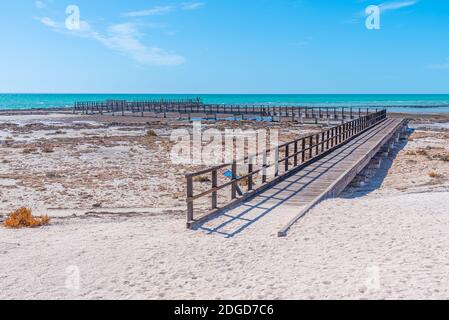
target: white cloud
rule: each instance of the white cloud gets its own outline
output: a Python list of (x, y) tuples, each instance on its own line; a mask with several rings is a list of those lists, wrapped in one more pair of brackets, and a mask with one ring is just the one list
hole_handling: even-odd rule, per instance
[(449, 69), (449, 57), (446, 62), (446, 63), (430, 65), (431, 70), (432, 69), (436, 69), (443, 70)]
[(290, 43), (290, 46), (299, 47), (307, 46), (309, 43), (308, 41), (302, 40), (301, 41), (293, 42)]
[(146, 65), (173, 66), (182, 64), (185, 62), (185, 58), (179, 55), (168, 52), (166, 50), (156, 47), (146, 47), (138, 38), (138, 32), (134, 24), (128, 23), (113, 25), (108, 28), (108, 36), (103, 36), (96, 34), (95, 38), (104, 45), (109, 48), (129, 56), (139, 63)]
[(186, 3), (182, 4), (182, 9), (185, 10), (194, 10), (199, 8), (205, 5), (204, 4), (203, 2), (188, 2), (190, 3)]
[(379, 5), (381, 11), (386, 12), (384, 11), (396, 10), (412, 6), (418, 3), (420, 1), (418, 0), (412, 0), (408, 1), (404, 1), (386, 2)]
[(46, 8), (45, 7), (45, 3), (42, 1), (38, 1), (40, 0), (36, 1), (35, 2), (35, 6), (40, 9)]
[(177, 8), (174, 6), (159, 6), (150, 9), (125, 13), (124, 16), (127, 17), (142, 17), (147, 16), (164, 15), (169, 13), (175, 10)]
[(177, 6), (172, 5), (166, 6), (159, 6), (144, 10), (129, 12), (123, 14), (124, 17), (143, 17), (150, 16), (165, 15), (170, 13), (176, 10), (189, 10), (187, 11), (195, 10), (205, 5), (204, 4), (203, 2), (187, 2)]
[(117, 24), (110, 26), (104, 34), (96, 31), (85, 21), (81, 21), (81, 26), (80, 30), (75, 30), (71, 31), (63, 27), (63, 24), (58, 24), (48, 17), (42, 18), (34, 18), (38, 21), (58, 32), (70, 35), (91, 39), (96, 41), (108, 48), (129, 57), (143, 65), (170, 66), (182, 65), (185, 61), (185, 57), (167, 51), (161, 48), (153, 46), (148, 46), (141, 42), (139, 33), (136, 25), (132, 23)]
[(58, 26), (58, 24), (52, 19), (48, 17), (32, 17), (36, 20), (49, 27), (53, 28), (57, 28)]

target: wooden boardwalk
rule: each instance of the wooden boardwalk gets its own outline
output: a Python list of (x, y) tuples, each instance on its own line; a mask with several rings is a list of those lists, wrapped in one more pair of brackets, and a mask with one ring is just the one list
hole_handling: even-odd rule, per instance
[(73, 109), (73, 113), (79, 113), (87, 115), (102, 115), (135, 116), (145, 117), (161, 115), (165, 118), (186, 116), (188, 120), (200, 118), (216, 120), (226, 118), (239, 118), (245, 120), (252, 120), (260, 118), (266, 121), (285, 121), (319, 123), (340, 123), (356, 119), (379, 111), (379, 109), (373, 108), (329, 107), (315, 107), (284, 105), (246, 105), (205, 104), (199, 100), (151, 101), (140, 101), (110, 100), (102, 102), (75, 102)]
[(198, 224), (194, 229), (201, 229), (211, 233), (223, 234), (228, 237), (232, 237), (250, 227), (257, 227), (257, 224), (264, 224), (277, 231), (279, 236), (286, 236), (289, 229), (316, 204), (327, 198), (338, 196), (360, 172), (368, 166), (373, 158), (381, 152), (385, 152), (385, 146), (389, 146), (391, 142), (397, 139), (406, 126), (406, 121), (399, 119), (389, 119), (363, 133), (339, 148), (315, 162), (293, 174), (284, 180), (257, 194), (239, 203), (227, 210), (216, 214)]

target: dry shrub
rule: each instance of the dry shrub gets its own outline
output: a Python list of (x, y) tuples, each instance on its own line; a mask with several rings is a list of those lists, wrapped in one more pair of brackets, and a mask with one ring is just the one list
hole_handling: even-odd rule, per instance
[(37, 149), (35, 145), (32, 144), (28, 144), (24, 146), (22, 153), (24, 154), (28, 154), (37, 152)]
[(45, 153), (53, 153), (54, 151), (54, 146), (52, 144), (48, 143), (44, 143), (41, 147), (42, 152)]
[[(239, 186), (246, 187), (250, 184), (249, 183), (248, 178), (244, 178), (246, 179), (241, 180), (238, 182)], [(247, 175), (248, 173), (241, 172), (237, 175), (240, 177), (243, 177)], [(253, 183), (256, 177), (254, 175), (253, 178)]]
[(449, 162), (449, 153), (445, 154), (443, 154), (439, 155), (439, 159), (442, 161), (447, 162)]
[(193, 181), (202, 183), (211, 182), (211, 179), (209, 177), (205, 176), (198, 176), (193, 179), (195, 180)]
[(420, 149), (416, 151), (416, 153), (417, 155), (428, 156), (428, 152), (427, 151), (423, 149)]
[(428, 174), (430, 178), (440, 178), (443, 176), (437, 172), (433, 170), (434, 171), (430, 171)]
[(48, 225), (50, 222), (49, 216), (33, 217), (31, 209), (22, 207), (9, 214), (8, 218), (4, 221), (3, 225), (8, 228), (13, 228), (17, 229), (26, 227), (29, 228), (33, 228)]
[(151, 129), (149, 129), (146, 134), (146, 137), (157, 137), (157, 135), (155, 131)]
[(14, 141), (14, 139), (12, 137), (8, 136), (4, 141), (6, 147), (11, 147), (13, 145)]

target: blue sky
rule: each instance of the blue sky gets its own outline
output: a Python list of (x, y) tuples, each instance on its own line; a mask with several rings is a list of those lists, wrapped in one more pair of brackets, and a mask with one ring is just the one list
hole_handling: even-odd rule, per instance
[[(115, 1), (106, 0), (20, 0), (0, 2), (0, 44), (0, 92), (53, 93), (354, 93), (449, 93), (449, 0), (406, 0), (378, 2), (367, 0), (185, 0), (162, 1), (144, 0)], [(370, 5), (381, 5), (381, 30), (368, 30), (365, 26), (365, 8)], [(68, 30), (65, 25), (66, 9), (70, 4), (80, 7), (81, 30)]]

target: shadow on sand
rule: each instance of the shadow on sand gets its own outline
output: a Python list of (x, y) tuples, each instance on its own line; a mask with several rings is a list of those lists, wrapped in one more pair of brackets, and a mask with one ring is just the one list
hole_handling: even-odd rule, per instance
[(369, 180), (366, 185), (362, 187), (358, 187), (350, 186), (340, 195), (340, 198), (347, 199), (353, 199), (365, 196), (375, 191), (381, 187), (390, 170), (392, 166), (394, 161), (399, 153), (405, 148), (409, 141), (408, 140), (409, 136), (416, 130), (413, 129), (408, 129), (406, 139), (401, 139), (399, 143), (395, 144), (395, 147), (392, 151), (388, 157), (383, 157), (380, 168), (375, 170), (374, 175), (369, 175)]
[[(271, 188), (272, 192), (259, 194), (225, 211), (212, 216), (195, 226), (193, 230), (206, 232), (208, 234), (218, 234), (230, 238), (234, 237), (264, 217), (302, 191), (322, 176), (334, 168), (334, 166), (343, 161), (353, 153), (358, 144), (368, 141), (382, 129), (380, 126), (361, 139), (350, 142), (336, 151), (333, 158), (328, 158), (319, 160), (305, 170), (299, 172), (286, 179), (281, 183)], [(237, 206), (242, 209), (235, 213), (231, 213)], [(406, 143), (400, 146), (401, 150)], [(343, 155), (341, 158), (335, 155)], [(388, 167), (385, 173), (388, 173)], [(394, 151), (399, 152), (399, 150)]]

